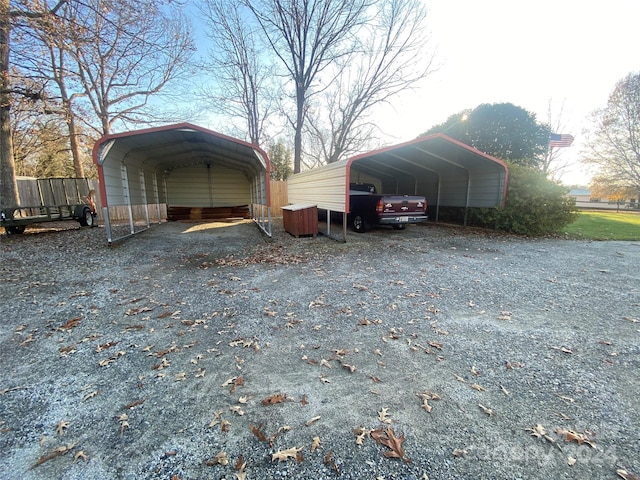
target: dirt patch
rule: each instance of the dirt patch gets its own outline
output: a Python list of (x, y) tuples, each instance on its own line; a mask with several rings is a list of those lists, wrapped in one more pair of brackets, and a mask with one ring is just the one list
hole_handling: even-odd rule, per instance
[(104, 229), (44, 229), (16, 237), (1, 237), (3, 320), (0, 324), (0, 468), (5, 478), (35, 479), (176, 478), (366, 478), (404, 479), (555, 478), (617, 478), (617, 469), (640, 474), (638, 454), (640, 326), (639, 243), (517, 238), (431, 225), (350, 235), (345, 245), (323, 237), (294, 239), (276, 225), (273, 240), (266, 239), (251, 222), (196, 224), (171, 222), (156, 227), (122, 243), (107, 247)]

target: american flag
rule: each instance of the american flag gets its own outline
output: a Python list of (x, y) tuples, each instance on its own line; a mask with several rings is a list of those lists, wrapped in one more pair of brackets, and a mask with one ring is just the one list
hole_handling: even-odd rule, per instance
[(551, 133), (549, 137), (549, 147), (553, 148), (556, 147), (570, 147), (574, 140), (574, 138), (572, 135), (566, 134), (555, 134)]

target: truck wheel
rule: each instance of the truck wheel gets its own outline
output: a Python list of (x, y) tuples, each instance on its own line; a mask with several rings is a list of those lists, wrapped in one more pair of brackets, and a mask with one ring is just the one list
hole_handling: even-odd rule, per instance
[(79, 218), (79, 222), (81, 226), (86, 226), (93, 227), (94, 225), (94, 217), (91, 211), (87, 206), (83, 210), (81, 217)]
[(402, 230), (406, 229), (406, 225), (404, 224), (393, 224), (393, 229), (398, 230)]
[(14, 225), (12, 226), (6, 226), (5, 229), (7, 235), (11, 235), (20, 234), (24, 233), (26, 226), (24, 225)]
[(362, 215), (356, 214), (354, 215), (353, 215), (351, 223), (355, 232), (360, 233), (364, 233), (367, 229), (367, 224), (364, 217)]

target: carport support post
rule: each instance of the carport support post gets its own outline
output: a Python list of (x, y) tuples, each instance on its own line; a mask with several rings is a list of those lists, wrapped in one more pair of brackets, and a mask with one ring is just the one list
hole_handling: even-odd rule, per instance
[(464, 226), (467, 226), (468, 217), (469, 203), (470, 194), (471, 188), (471, 176), (469, 172), (468, 171), (467, 187), (465, 203), (464, 216), (464, 220), (463, 222)]
[(107, 239), (108, 244), (112, 244), (112, 234), (110, 218), (109, 213), (109, 208), (107, 207), (103, 207), (103, 216), (105, 224)]
[(141, 191), (141, 195), (143, 200), (144, 207), (146, 220), (146, 227), (149, 228), (150, 226), (150, 218), (149, 214), (148, 201), (146, 192), (145, 177), (143, 167), (139, 167), (139, 178)]
[(161, 222), (161, 212), (160, 205), (159, 192), (158, 190), (157, 175), (155, 171), (152, 178), (152, 185), (154, 198), (156, 206), (158, 224), (162, 223)]
[(121, 166), (121, 170), (123, 186), (123, 193), (126, 201), (126, 205), (128, 210), (130, 229), (130, 233), (133, 235), (135, 232), (132, 208), (129, 187), (128, 179), (128, 175), (126, 166), (123, 161)]

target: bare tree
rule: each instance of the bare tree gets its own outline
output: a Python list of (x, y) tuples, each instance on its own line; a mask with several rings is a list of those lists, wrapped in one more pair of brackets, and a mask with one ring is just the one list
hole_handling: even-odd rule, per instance
[(366, 13), (373, 0), (243, 0), (247, 7), (252, 11), (267, 39), (273, 52), (281, 62), (293, 84), (295, 107), (295, 115), (289, 117), (289, 121), (294, 130), (294, 173), (300, 172), (302, 151), (302, 137), (309, 97), (315, 92), (314, 88), (320, 74), (351, 50), (347, 41), (353, 39), (357, 29), (366, 21)]
[(274, 70), (261, 51), (257, 35), (244, 14), (248, 14), (240, 0), (206, 0), (200, 9), (208, 23), (208, 36), (212, 43), (204, 68), (211, 73), (215, 80), (203, 93), (206, 103), (213, 106), (216, 110), (229, 116), (238, 118), (244, 124), (250, 141), (259, 146), (265, 139), (265, 130), (269, 120), (276, 108), (278, 86), (274, 79)]
[(77, 77), (84, 98), (89, 103), (97, 121), (89, 124), (100, 134), (111, 133), (116, 123), (127, 126), (148, 122), (150, 117), (149, 100), (185, 72), (184, 68), (193, 51), (193, 45), (186, 21), (177, 9), (173, 9), (171, 17), (166, 14), (161, 0), (122, 0), (115, 2), (104, 0), (86, 0), (81, 4), (75, 4), (67, 17), (69, 36), (65, 48), (74, 63), (74, 73)]
[(13, 10), (9, 0), (0, 0), (0, 206), (19, 205), (19, 199), (15, 175), (15, 164), (11, 131), (11, 124), (10, 111), (12, 102), (11, 97), (12, 93), (17, 93), (29, 95), (33, 92), (20, 92), (13, 88), (10, 79), (10, 40), (12, 24), (15, 19), (28, 18), (34, 18), (51, 15), (55, 15), (58, 9), (64, 4), (66, 0), (60, 0), (50, 7), (44, 2), (26, 2), (24, 6), (20, 4)]
[[(559, 181), (567, 170), (577, 164), (577, 160), (569, 160), (562, 154), (566, 153), (566, 148), (557, 148), (555, 149), (549, 148), (545, 157), (539, 168), (552, 180)], [(563, 118), (564, 106), (564, 101), (560, 106), (559, 111), (554, 112), (552, 100), (548, 100), (547, 121), (552, 133), (571, 133)]]
[(324, 93), (325, 114), (309, 116), (309, 133), (320, 150), (315, 156), (323, 163), (332, 163), (369, 146), (374, 138), (375, 126), (368, 119), (368, 114), (377, 106), (387, 102), (397, 94), (411, 88), (432, 71), (433, 54), (427, 52), (426, 18), (427, 12), (422, 0), (386, 0), (376, 3), (371, 20), (359, 32), (360, 46), (336, 64), (338, 71), (336, 79)]
[(592, 131), (586, 140), (587, 149), (582, 159), (585, 163), (599, 166), (598, 183), (607, 184), (612, 190), (621, 191), (627, 191), (632, 190), (640, 194), (640, 73), (628, 75), (617, 83), (609, 98), (605, 108), (594, 113)]

